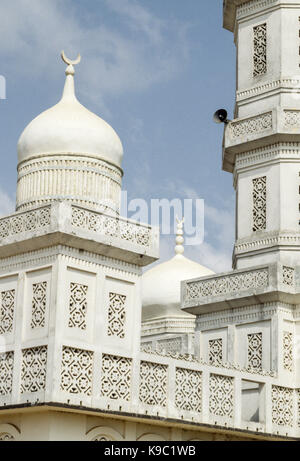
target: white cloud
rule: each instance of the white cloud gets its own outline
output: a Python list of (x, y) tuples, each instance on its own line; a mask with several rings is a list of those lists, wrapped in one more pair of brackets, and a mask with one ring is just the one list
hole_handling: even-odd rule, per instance
[(109, 28), (102, 20), (99, 12), (99, 20), (82, 18), (78, 5), (70, 0), (11, 0), (0, 2), (0, 17), (2, 18), (0, 32), (0, 57), (17, 76), (35, 78), (47, 80), (62, 77), (62, 65), (59, 65), (59, 54), (62, 49), (72, 58), (79, 52), (83, 55), (83, 60), (79, 70), (80, 74), (77, 85), (84, 94), (98, 104), (109, 94), (117, 95), (123, 92), (144, 90), (155, 83), (168, 80), (181, 71), (188, 56), (188, 48), (185, 36), (187, 25), (170, 21), (166, 22), (157, 17), (135, 0), (99, 0), (96, 10), (107, 9), (108, 14), (113, 15)]
[(14, 212), (15, 208), (15, 201), (5, 192), (0, 188), (0, 217), (8, 215)]

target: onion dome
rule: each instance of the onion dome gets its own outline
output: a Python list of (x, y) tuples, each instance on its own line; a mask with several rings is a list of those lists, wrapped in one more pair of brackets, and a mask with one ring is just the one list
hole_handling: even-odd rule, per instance
[[(186, 328), (185, 319), (194, 319), (194, 316), (181, 310), (181, 282), (190, 279), (214, 274), (211, 270), (183, 256), (184, 250), (183, 225), (183, 221), (178, 221), (175, 252), (175, 256), (166, 262), (157, 265), (143, 274), (142, 279), (142, 318), (143, 322), (174, 318), (178, 319), (177, 333), (181, 330), (186, 332)], [(179, 324), (182, 319), (182, 328)]]
[(29, 208), (36, 205), (55, 200), (70, 200), (77, 203), (99, 209), (103, 208), (118, 209), (122, 173), (121, 166), (123, 151), (122, 144), (117, 134), (111, 126), (98, 116), (87, 109), (79, 102), (75, 94), (74, 76), (75, 72), (74, 65), (80, 62), (80, 54), (76, 61), (69, 60), (62, 51), (62, 58), (68, 66), (66, 70), (66, 79), (62, 97), (58, 103), (38, 116), (25, 128), (18, 142), (18, 177), (17, 209)]

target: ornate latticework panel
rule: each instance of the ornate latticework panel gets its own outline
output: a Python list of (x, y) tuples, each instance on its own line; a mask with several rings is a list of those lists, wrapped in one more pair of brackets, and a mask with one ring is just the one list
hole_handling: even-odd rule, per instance
[(266, 230), (267, 211), (267, 207), (266, 205), (267, 201), (267, 197), (266, 186), (267, 180), (266, 176), (258, 178), (254, 179), (253, 180), (253, 231)]
[(13, 372), (14, 354), (13, 352), (7, 352), (5, 353), (1, 353), (0, 356), (0, 395), (2, 396), (6, 396), (11, 394), (12, 390)]
[(86, 325), (87, 303), (87, 298), (88, 286), (76, 283), (71, 283), (70, 286), (69, 312), (69, 321), (68, 326), (71, 328), (77, 328), (82, 330), (86, 330)]
[(283, 363), (284, 369), (289, 371), (292, 372), (293, 370), (293, 334), (289, 332), (284, 332), (283, 335)]
[(111, 399), (120, 399), (128, 401), (130, 400), (131, 390), (131, 383), (132, 363), (131, 359), (120, 357), (108, 355), (103, 355), (102, 362), (102, 377), (101, 381), (102, 395), (107, 397)]
[(91, 395), (92, 387), (93, 359), (93, 352), (85, 350), (77, 349), (70, 347), (63, 347), (62, 356), (61, 385), (61, 390), (74, 394), (83, 394), (89, 396)]
[(214, 365), (218, 365), (222, 363), (223, 361), (223, 342), (221, 338), (217, 339), (209, 340), (208, 346), (209, 350), (208, 352), (209, 364)]
[(178, 368), (176, 370), (176, 389), (175, 400), (177, 408), (188, 411), (193, 411), (201, 413), (202, 397), (202, 373), (197, 371), (190, 370), (186, 369)]
[(186, 297), (185, 304), (189, 303), (202, 298), (213, 296), (220, 296), (229, 293), (236, 293), (253, 288), (263, 288), (268, 286), (269, 280), (269, 273), (267, 268), (239, 273), (234, 275), (218, 277), (207, 280), (201, 280), (187, 283), (186, 288)]
[(210, 394), (209, 405), (210, 413), (217, 416), (226, 417), (233, 418), (234, 401), (233, 403), (234, 387), (234, 382), (233, 378), (214, 374), (211, 374), (209, 384)]
[(15, 299), (15, 290), (1, 291), (1, 297), (0, 320), (0, 334), (4, 334), (11, 333), (13, 330), (14, 313)]
[(96, 232), (100, 234), (121, 239), (122, 240), (147, 248), (152, 245), (151, 227), (127, 221), (122, 218), (118, 218), (110, 217), (104, 214), (93, 212), (72, 206), (72, 224), (74, 227), (83, 229), (92, 232)]
[(298, 110), (284, 110), (284, 122), (285, 126), (289, 128), (291, 127), (295, 128), (300, 126), (300, 111)]
[(32, 393), (45, 390), (46, 382), (47, 351), (47, 346), (42, 346), (40, 347), (26, 349), (22, 351), (22, 360), (21, 383), (21, 393)]
[(272, 420), (273, 424), (287, 426), (293, 426), (293, 393), (292, 389), (282, 387), (278, 386), (272, 386)]
[(262, 368), (263, 346), (263, 344), (262, 333), (256, 333), (254, 334), (250, 334), (246, 337), (248, 337), (248, 344), (247, 355), (248, 359), (247, 363), (247, 367), (254, 370), (261, 370)]
[(282, 278), (282, 282), (286, 285), (290, 286), (294, 286), (294, 272), (295, 272), (293, 268), (288, 268), (290, 267), (283, 266)]
[(31, 329), (45, 326), (46, 306), (47, 287), (47, 283), (45, 280), (44, 282), (36, 283), (32, 285), (32, 310), (31, 325)]
[(49, 206), (44, 208), (40, 208), (36, 210), (25, 213), (21, 213), (7, 218), (0, 219), (0, 239), (9, 237), (18, 234), (29, 231), (38, 230), (42, 229), (50, 225), (51, 219), (51, 210)]
[(267, 24), (266, 23), (257, 26), (253, 28), (254, 38), (254, 45), (253, 66), (254, 64), (253, 71), (253, 76), (255, 77), (263, 75), (267, 72)]
[(148, 362), (141, 362), (140, 369), (140, 401), (146, 404), (151, 405), (156, 405), (164, 407), (166, 406), (167, 392), (167, 366), (160, 364)]
[(246, 119), (238, 121), (232, 122), (230, 125), (230, 131), (232, 139), (237, 139), (245, 136), (254, 134), (263, 133), (271, 129), (273, 125), (273, 119), (272, 112), (266, 112), (268, 113), (258, 115), (254, 117), (250, 117)]
[(125, 308), (126, 300), (126, 296), (110, 292), (109, 295), (108, 321), (108, 336), (114, 336), (118, 337), (122, 339), (125, 337), (125, 324), (126, 312)]
[(158, 341), (157, 344), (157, 349), (160, 351), (164, 351), (168, 353), (181, 353), (182, 349), (182, 338), (178, 337), (179, 338), (172, 338)]

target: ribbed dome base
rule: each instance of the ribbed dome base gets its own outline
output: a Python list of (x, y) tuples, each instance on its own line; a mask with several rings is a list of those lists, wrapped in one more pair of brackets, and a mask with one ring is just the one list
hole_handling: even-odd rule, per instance
[(17, 201), (16, 206), (17, 211), (23, 211), (31, 208), (58, 200), (65, 200), (100, 211), (110, 210), (119, 213), (120, 203), (122, 171), (118, 168), (104, 161), (92, 157), (82, 156), (77, 156), (73, 153), (63, 153), (61, 154), (40, 156), (21, 163), (18, 167)]

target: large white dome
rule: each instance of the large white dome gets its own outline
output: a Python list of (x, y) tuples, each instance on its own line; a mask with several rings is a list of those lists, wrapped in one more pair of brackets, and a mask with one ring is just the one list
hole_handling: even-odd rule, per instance
[(44, 112), (38, 116), (26, 127), (21, 136), (18, 143), (18, 157), (19, 163), (32, 157), (43, 155), (47, 155), (71, 153), (76, 155), (94, 157), (107, 161), (118, 167), (121, 167), (123, 152), (122, 144), (117, 134), (111, 126), (102, 119), (84, 107), (77, 99), (75, 95), (73, 74), (72, 69), (67, 75), (66, 82), (62, 98), (59, 103)]
[(75, 72), (74, 65), (79, 63), (80, 55), (76, 61), (70, 61), (62, 52), (62, 58), (68, 65), (66, 72), (66, 80), (62, 97), (58, 104), (47, 110), (34, 119), (24, 130), (18, 142), (18, 173), (17, 202), (16, 207), (18, 211), (23, 211), (55, 201), (67, 201), (103, 212), (119, 213), (121, 192), (123, 147), (118, 135), (111, 126), (99, 117), (84, 107), (77, 99), (75, 93), (74, 76)]

